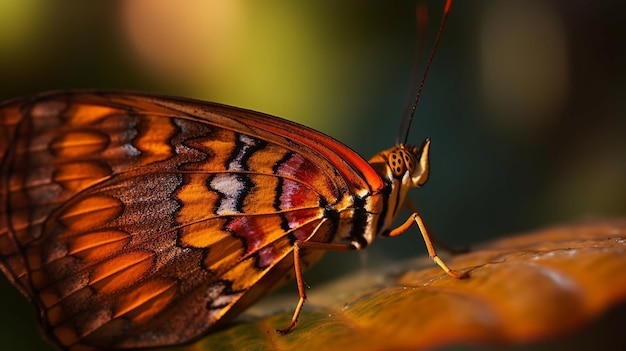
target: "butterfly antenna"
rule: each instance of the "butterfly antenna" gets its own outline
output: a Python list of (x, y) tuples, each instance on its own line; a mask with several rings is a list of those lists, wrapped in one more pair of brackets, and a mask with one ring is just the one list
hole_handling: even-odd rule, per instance
[(452, 4), (452, 0), (447, 0), (445, 5), (442, 19), (436, 39), (421, 81), (418, 89), (416, 95), (414, 102), (412, 106), (411, 112), (408, 123), (403, 144), (407, 144), (409, 133), (419, 100), (428, 74), (439, 44), (448, 16)]
[(404, 127), (409, 115), (409, 109), (411, 108), (412, 104), (411, 105), (413, 95), (416, 90), (418, 79), (418, 68), (421, 66), (424, 50), (426, 35), (425, 36), (428, 20), (427, 5), (421, 2), (416, 5), (416, 26), (418, 38), (418, 45), (416, 51), (416, 55), (417, 59), (413, 69), (411, 82), (412, 84), (405, 106), (396, 138), (396, 145), (399, 145), (401, 137), (403, 133)]

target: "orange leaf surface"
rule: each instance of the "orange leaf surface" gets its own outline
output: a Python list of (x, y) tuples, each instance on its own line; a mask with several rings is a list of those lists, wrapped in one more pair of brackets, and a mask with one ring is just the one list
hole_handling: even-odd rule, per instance
[[(404, 350), (425, 349), (462, 344), (481, 345), (514, 345), (540, 342), (575, 333), (611, 308), (626, 300), (626, 220), (612, 220), (551, 228), (496, 241), (478, 248), (467, 254), (451, 257), (446, 260), (453, 268), (470, 273), (470, 279), (452, 280), (438, 268), (423, 259), (409, 262), (378, 273), (358, 274), (328, 285), (310, 290), (309, 302), (295, 329), (285, 337), (272, 331), (287, 324), (292, 312), (290, 308), (263, 318), (239, 323), (208, 336), (193, 345), (178, 348), (184, 350), (238, 349), (243, 350), (330, 350)], [(603, 345), (623, 343), (616, 334), (614, 340), (603, 340)], [(266, 308), (276, 308), (275, 303), (280, 297), (265, 301)], [(296, 300), (291, 296), (285, 300)]]

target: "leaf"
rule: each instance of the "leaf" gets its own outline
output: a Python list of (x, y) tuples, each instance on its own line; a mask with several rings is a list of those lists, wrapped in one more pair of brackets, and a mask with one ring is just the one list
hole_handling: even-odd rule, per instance
[[(457, 280), (448, 277), (438, 268), (422, 259), (411, 261), (381, 272), (344, 278), (325, 287), (315, 287), (296, 327), (286, 336), (279, 335), (272, 330), (286, 325), (291, 317), (291, 308), (237, 324), (209, 335), (196, 343), (176, 350), (214, 350), (227, 349), (250, 350), (338, 350), (425, 349), (463, 344), (498, 345), (516, 345), (540, 342), (575, 333), (608, 310), (626, 300), (626, 219), (576, 224), (542, 230), (496, 241), (478, 248), (467, 254), (447, 258), (446, 262), (455, 269), (469, 272), (469, 279)], [(279, 296), (265, 302), (265, 306), (276, 309), (275, 302), (282, 300)], [(608, 340), (610, 346), (620, 342), (618, 337), (613, 340)], [(294, 296), (289, 296), (286, 301), (295, 301)], [(619, 317), (624, 324), (624, 313)]]

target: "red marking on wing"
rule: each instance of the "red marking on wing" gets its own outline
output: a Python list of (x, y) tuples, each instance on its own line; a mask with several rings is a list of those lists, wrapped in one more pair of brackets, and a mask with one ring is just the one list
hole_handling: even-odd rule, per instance
[(267, 237), (263, 228), (262, 223), (258, 223), (255, 217), (251, 216), (242, 216), (234, 218), (226, 227), (226, 228), (236, 236), (245, 240), (247, 246), (245, 252), (248, 253), (256, 250), (264, 245), (264, 242)]

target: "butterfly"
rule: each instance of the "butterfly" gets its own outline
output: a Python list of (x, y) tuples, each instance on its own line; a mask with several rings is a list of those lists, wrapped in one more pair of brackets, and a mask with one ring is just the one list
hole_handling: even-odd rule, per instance
[[(300, 124), (261, 113), (214, 103), (149, 94), (120, 92), (81, 91), (48, 93), (0, 104), (0, 269), (37, 309), (40, 326), (48, 339), (59, 347), (70, 350), (152, 347), (187, 343), (228, 322), (271, 290), (295, 276), (300, 297), (290, 324), (279, 331), (286, 334), (295, 324), (306, 298), (302, 272), (329, 250), (345, 251), (365, 248), (378, 236), (397, 236), (417, 224), (425, 239), (430, 256), (450, 276), (460, 279), (463, 275), (450, 269), (437, 255), (423, 221), (406, 195), (409, 189), (422, 186), (429, 177), (429, 138), (419, 148), (401, 143), (366, 160), (337, 140)], [(392, 222), (405, 207), (413, 211), (400, 227), (392, 228)]]

